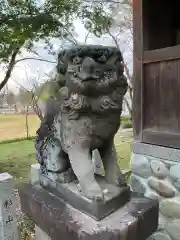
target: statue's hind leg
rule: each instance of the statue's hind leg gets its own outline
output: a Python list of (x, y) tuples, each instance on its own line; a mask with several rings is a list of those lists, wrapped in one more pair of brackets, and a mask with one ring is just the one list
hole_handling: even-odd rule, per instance
[(104, 143), (104, 144), (99, 150), (103, 162), (105, 173), (105, 177), (108, 182), (114, 185), (118, 186), (122, 186), (126, 185), (124, 177), (117, 163), (117, 157), (115, 148), (113, 140), (111, 140)]
[(68, 155), (64, 152), (58, 139), (54, 139), (54, 140), (49, 141), (46, 147), (45, 156), (44, 155), (45, 160), (45, 164), (46, 170), (48, 177), (52, 179), (54, 181), (62, 181), (62, 174), (67, 171), (70, 166), (70, 161), (69, 163)]

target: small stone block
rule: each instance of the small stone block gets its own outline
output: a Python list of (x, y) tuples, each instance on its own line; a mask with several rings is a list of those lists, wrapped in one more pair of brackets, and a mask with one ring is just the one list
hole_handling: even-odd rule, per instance
[(76, 181), (71, 182), (67, 184), (67, 183), (62, 184), (57, 181), (53, 181), (45, 176), (40, 174), (40, 181), (42, 186), (55, 195), (61, 200), (61, 199), (75, 208), (81, 211), (90, 216), (96, 220), (100, 220), (124, 205), (129, 199), (130, 195), (130, 189), (128, 186), (119, 188), (119, 187), (114, 186), (106, 182), (102, 176), (98, 175), (96, 175), (96, 179), (100, 186), (102, 190), (106, 191), (105, 197), (104, 201), (94, 201), (89, 199), (81, 194), (78, 189), (78, 182)]
[(19, 191), (21, 202), (23, 212), (31, 217), (35, 223), (40, 228), (53, 240), (65, 239), (68, 240), (101, 240), (99, 239), (108, 240), (146, 240), (150, 235), (156, 231), (158, 224), (158, 212), (159, 210), (158, 201), (149, 199), (136, 194), (138, 193), (133, 193), (129, 202), (119, 209), (100, 221), (97, 221), (85, 214), (74, 208), (65, 202), (61, 201), (54, 195), (50, 193), (41, 187), (37, 187), (26, 183), (19, 187)]
[(40, 168), (40, 164), (36, 163), (37, 164), (32, 164), (31, 166), (31, 170), (30, 174), (31, 184), (37, 184), (35, 183), (39, 182), (39, 176)]
[(3, 182), (8, 180), (12, 180), (13, 178), (9, 173), (5, 172), (3, 173), (1, 173), (0, 176), (0, 182)]
[(16, 214), (16, 201), (14, 193), (14, 180), (12, 176), (10, 174), (6, 173), (1, 173), (0, 176), (0, 240), (9, 240), (7, 239), (16, 240), (18, 239), (17, 223)]

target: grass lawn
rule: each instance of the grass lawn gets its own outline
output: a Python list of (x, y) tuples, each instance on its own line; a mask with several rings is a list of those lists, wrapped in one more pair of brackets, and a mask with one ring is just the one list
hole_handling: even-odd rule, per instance
[(5, 172), (7, 172), (17, 178), (17, 180), (27, 178), (29, 173), (30, 165), (36, 162), (35, 157), (34, 140), (25, 140), (27, 141), (23, 141), (11, 143), (0, 144), (0, 173)]
[[(11, 139), (25, 137), (26, 135), (26, 119), (25, 115), (14, 115), (10, 114), (4, 115), (6, 114), (0, 114), (0, 140)], [(30, 115), (28, 116), (29, 134), (30, 136), (34, 136), (38, 127), (40, 123), (38, 117), (35, 115)]]
[[(29, 175), (30, 165), (36, 162), (35, 157), (35, 155), (34, 140), (26, 140), (24, 141), (16, 142), (12, 143), (8, 143), (0, 144), (0, 172), (8, 172), (18, 179), (16, 180), (23, 179), (21, 180), (26, 179)], [(122, 169), (125, 169), (129, 168), (130, 152), (130, 143), (132, 138), (132, 134), (131, 131), (126, 131), (128, 132), (118, 133), (115, 139), (115, 141), (119, 162), (119, 164)]]
[[(26, 140), (17, 142), (0, 144), (0, 172), (8, 172), (18, 179), (22, 178), (23, 179), (28, 178), (29, 174), (30, 165), (36, 162), (35, 155), (34, 140)], [(0, 114), (0, 141), (8, 139), (11, 139), (25, 137), (26, 135), (25, 115), (4, 115)], [(126, 169), (129, 168), (130, 154), (130, 145), (132, 137), (132, 131), (127, 129), (128, 130), (122, 130), (118, 132), (115, 138), (115, 143), (117, 151), (118, 156), (119, 164), (122, 169)], [(35, 115), (29, 115), (28, 118), (29, 126), (29, 130), (30, 136), (34, 136), (37, 129), (40, 123), (38, 117)]]
[(128, 169), (130, 168), (129, 163), (130, 163), (131, 151), (132, 134), (132, 130), (131, 129), (127, 129), (118, 132), (115, 137), (115, 144), (118, 157), (118, 162), (121, 169)]

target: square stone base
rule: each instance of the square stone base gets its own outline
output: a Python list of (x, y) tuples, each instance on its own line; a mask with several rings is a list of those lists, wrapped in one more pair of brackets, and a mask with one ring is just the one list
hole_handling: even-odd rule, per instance
[(68, 183), (60, 183), (57, 181), (53, 181), (47, 177), (41, 174), (40, 175), (40, 182), (42, 186), (50, 192), (57, 196), (59, 198), (70, 204), (70, 205), (84, 213), (90, 216), (96, 220), (100, 220), (107, 216), (121, 207), (127, 202), (129, 201), (130, 195), (130, 190), (129, 186), (121, 187), (117, 187), (110, 184), (106, 182), (102, 176), (98, 175), (96, 175), (96, 179), (99, 185), (103, 191), (106, 191), (106, 194), (104, 194), (104, 200), (102, 201), (94, 201), (84, 196), (79, 191), (77, 186), (78, 182), (76, 180), (72, 182)]
[(24, 184), (19, 189), (22, 211), (30, 216), (35, 223), (39, 227), (50, 236), (53, 240), (57, 240), (61, 239), (66, 240), (89, 240), (94, 239), (101, 240), (99, 239), (108, 240), (144, 240), (150, 236), (156, 230), (158, 222), (158, 202), (155, 200), (151, 200), (133, 193), (129, 202), (119, 209), (100, 221), (97, 221), (64, 202), (59, 200), (56, 196), (39, 186), (34, 186), (30, 184)]

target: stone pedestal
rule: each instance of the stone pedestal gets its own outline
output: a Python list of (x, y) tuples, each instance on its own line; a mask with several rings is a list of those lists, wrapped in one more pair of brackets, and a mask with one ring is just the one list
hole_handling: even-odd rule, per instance
[(122, 240), (144, 240), (156, 230), (158, 219), (158, 206), (157, 201), (149, 199), (133, 194), (131, 200), (126, 205), (102, 220), (101, 221), (97, 221), (75, 209), (66, 203), (61, 201), (55, 196), (46, 191), (39, 186), (34, 186), (30, 184), (24, 184), (19, 190), (21, 201), (22, 211), (30, 216), (36, 224), (54, 240), (64, 239), (68, 240), (79, 240), (77, 239), (86, 240), (94, 239), (113, 240), (117, 239)]
[[(150, 236), (156, 230), (158, 221), (158, 202), (135, 194), (132, 194), (131, 200), (121, 208), (100, 221), (97, 221), (85, 214), (74, 208), (65, 202), (64, 202), (51, 193), (42, 188), (36, 181), (31, 183), (22, 185), (19, 190), (22, 211), (30, 216), (36, 224), (36, 239), (39, 240), (38, 235), (44, 236), (48, 239), (57, 240), (61, 239), (78, 240), (78, 239), (85, 240), (96, 239), (111, 240), (144, 240)], [(31, 178), (37, 177), (35, 171), (31, 171)], [(32, 167), (38, 171), (37, 165)]]
[(133, 152), (131, 162), (132, 170), (131, 181), (131, 185), (132, 189), (151, 199), (157, 199), (159, 202), (159, 221), (158, 230), (153, 235), (150, 239), (157, 240), (180, 240), (180, 150), (153, 145), (134, 142), (132, 146), (132, 150)]
[(39, 228), (36, 224), (35, 229), (35, 240), (51, 240), (51, 238), (43, 231), (41, 230), (43, 229)]
[(12, 176), (7, 173), (1, 173), (0, 176), (0, 240), (18, 240), (17, 222), (16, 217), (16, 201), (14, 193), (14, 180)]

